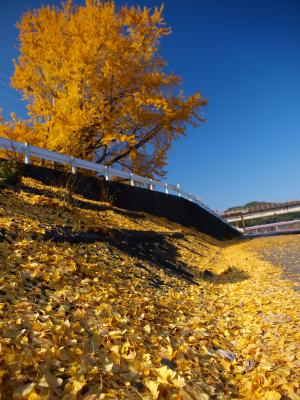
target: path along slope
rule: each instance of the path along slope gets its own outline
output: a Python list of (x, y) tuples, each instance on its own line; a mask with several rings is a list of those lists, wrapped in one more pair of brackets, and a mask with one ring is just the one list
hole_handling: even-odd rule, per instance
[(282, 278), (280, 269), (258, 257), (250, 242), (222, 243), (200, 233), (152, 216), (123, 210), (78, 197), (72, 206), (65, 202), (63, 190), (47, 186), (25, 177), (20, 189), (1, 187), (0, 192), (0, 389), (1, 399), (186, 399), (299, 399), (300, 364), (299, 325), (299, 292), (295, 291), (293, 283)]

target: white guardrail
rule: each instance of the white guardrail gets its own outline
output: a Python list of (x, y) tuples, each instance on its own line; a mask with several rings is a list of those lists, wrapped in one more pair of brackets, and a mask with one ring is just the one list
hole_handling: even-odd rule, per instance
[(156, 190), (155, 187), (160, 187), (167, 195), (170, 192), (174, 192), (180, 197), (182, 197), (197, 204), (235, 230), (238, 230), (222, 218), (213, 210), (203, 203), (201, 197), (197, 197), (181, 189), (179, 184), (176, 185), (140, 176), (130, 172), (122, 171), (118, 169), (93, 162), (77, 158), (34, 146), (24, 143), (0, 137), (0, 149), (14, 152), (24, 154), (24, 164), (30, 164), (30, 157), (34, 157), (66, 165), (70, 165), (72, 173), (76, 174), (76, 169), (79, 168), (94, 171), (105, 176), (105, 180), (109, 180), (113, 177), (118, 177), (128, 180), (133, 187), (137, 183), (148, 186), (149, 190)]

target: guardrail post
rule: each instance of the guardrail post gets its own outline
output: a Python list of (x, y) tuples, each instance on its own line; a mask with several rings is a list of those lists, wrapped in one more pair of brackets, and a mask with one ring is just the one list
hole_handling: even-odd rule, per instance
[(169, 184), (165, 183), (165, 193), (168, 194), (168, 185)]
[(108, 170), (108, 166), (105, 166), (105, 180), (108, 181), (109, 179)]
[(178, 183), (176, 186), (177, 188), (178, 196), (181, 197), (180, 189), (180, 185)]
[(134, 186), (133, 173), (130, 173), (130, 180), (131, 186)]
[(76, 174), (76, 166), (74, 164), (74, 158), (75, 157), (71, 156), (71, 163), (72, 173), (75, 174)]
[(25, 164), (30, 164), (30, 150), (29, 146), (27, 142), (25, 142), (24, 145), (24, 156), (25, 154), (24, 160)]
[(152, 180), (153, 179), (149, 178), (149, 186), (150, 190), (153, 190), (153, 187)]

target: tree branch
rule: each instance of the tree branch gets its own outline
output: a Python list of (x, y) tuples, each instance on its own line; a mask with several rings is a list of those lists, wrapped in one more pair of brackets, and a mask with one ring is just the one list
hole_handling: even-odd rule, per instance
[(111, 165), (130, 154), (131, 152), (140, 148), (141, 147), (154, 137), (162, 128), (161, 124), (157, 125), (143, 137), (140, 141), (133, 145), (129, 146), (126, 148), (120, 153), (115, 157), (111, 159), (104, 164), (108, 166)]
[(96, 164), (97, 163), (101, 164), (105, 158), (107, 154), (107, 152), (108, 146), (106, 145), (105, 144), (101, 157), (96, 160)]

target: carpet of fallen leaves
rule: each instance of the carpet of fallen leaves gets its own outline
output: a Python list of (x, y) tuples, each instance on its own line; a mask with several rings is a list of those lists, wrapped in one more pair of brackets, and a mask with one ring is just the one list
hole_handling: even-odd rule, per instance
[[(86, 200), (77, 196), (75, 205), (65, 204), (61, 189), (46, 186), (29, 178), (24, 178), (21, 189), (0, 187), (0, 399), (175, 399), (194, 400), (242, 398), (247, 399), (300, 399), (300, 365), (299, 292), (294, 290), (294, 284), (282, 277), (280, 269), (258, 256), (251, 240), (224, 244), (204, 235), (152, 216), (118, 209), (105, 204)], [(101, 233), (103, 239), (89, 243), (74, 243), (46, 240), (48, 231), (65, 231), (69, 233)], [(116, 232), (124, 232), (123, 236), (114, 236)]]
[(271, 262), (279, 266), (283, 269), (285, 277), (296, 282), (297, 283), (296, 290), (300, 290), (300, 234), (291, 234), (289, 235), (284, 235), (256, 238), (251, 241), (251, 248), (255, 250), (262, 258)]

